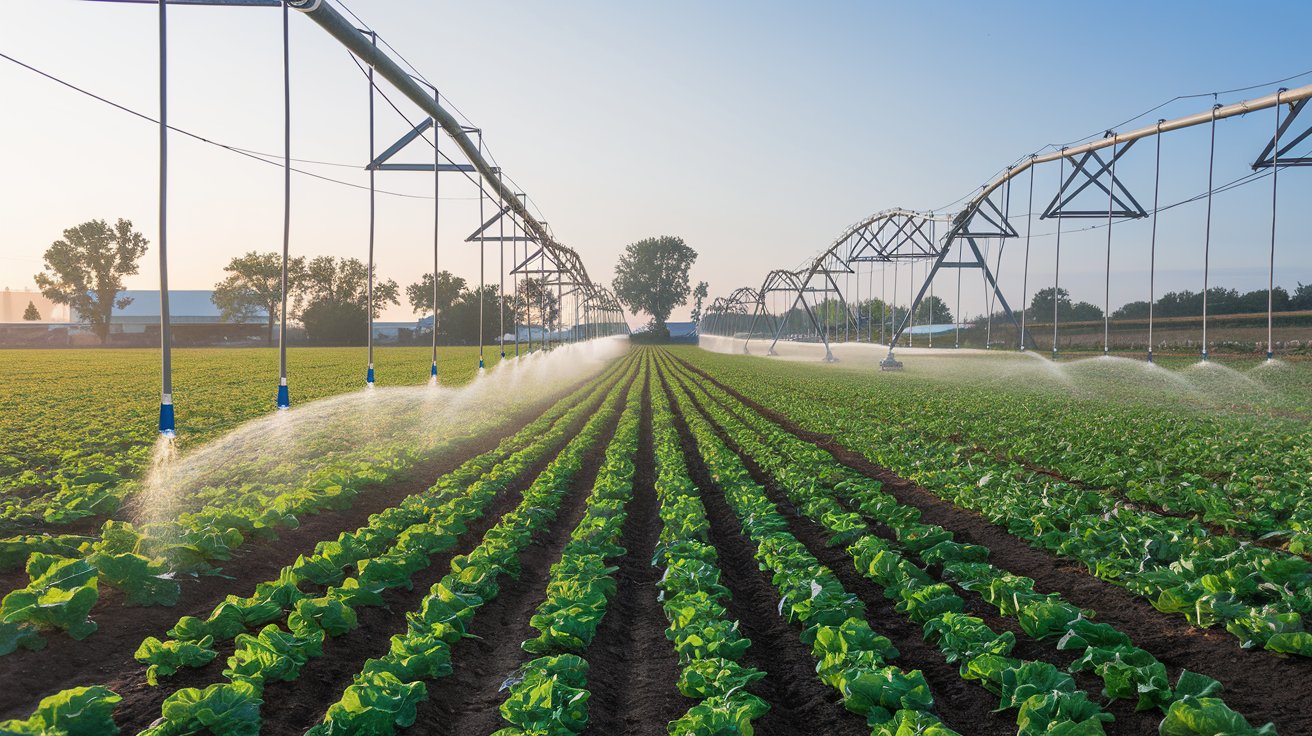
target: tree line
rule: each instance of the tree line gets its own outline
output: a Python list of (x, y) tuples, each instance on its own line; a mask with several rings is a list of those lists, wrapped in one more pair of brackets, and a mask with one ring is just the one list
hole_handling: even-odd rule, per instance
[[(126, 308), (133, 300), (124, 294), (124, 277), (136, 275), (149, 243), (126, 218), (113, 224), (95, 219), (66, 230), (44, 253), (45, 269), (34, 278), (44, 296), (57, 304), (70, 305), (104, 343), (108, 338), (113, 310)], [(357, 258), (293, 257), (287, 263), (287, 317), (303, 324), (308, 342), (319, 344), (362, 344), (366, 338), (369, 310), (376, 319), (388, 305), (400, 306), (401, 286), (393, 279), (375, 279), (370, 301), (367, 265)], [(550, 325), (559, 320), (560, 304), (554, 289), (543, 277), (521, 280), (518, 295), (499, 296), (496, 286), (475, 287), (446, 270), (438, 273), (435, 305), (432, 272), (405, 287), (405, 296), (415, 314), (433, 315), (442, 342), (470, 344), (479, 340), (479, 303), (484, 311), (483, 341), (494, 341), (500, 334), (499, 309), (504, 307), (509, 331), (517, 324)], [(211, 298), (226, 322), (247, 322), (262, 316), (267, 326), (267, 341), (272, 344), (282, 311), (282, 255), (252, 251), (231, 259)]]

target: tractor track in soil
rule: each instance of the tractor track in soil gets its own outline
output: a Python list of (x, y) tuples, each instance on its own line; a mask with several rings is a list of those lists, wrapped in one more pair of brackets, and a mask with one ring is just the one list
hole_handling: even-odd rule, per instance
[[(774, 480), (732, 441), (723, 427), (709, 415), (696, 396), (689, 399), (719, 437), (743, 463), (752, 479), (764, 488), (770, 501), (776, 504), (789, 523), (789, 530), (818, 560), (832, 571), (846, 590), (858, 596), (866, 605), (868, 623), (876, 633), (888, 637), (899, 650), (899, 656), (889, 662), (906, 671), (921, 670), (935, 699), (935, 712), (946, 725), (960, 733), (969, 733), (973, 736), (1012, 736), (1017, 728), (1010, 714), (992, 712), (998, 699), (976, 684), (961, 678), (956, 665), (948, 664), (938, 648), (923, 639), (922, 627), (894, 609), (894, 602), (884, 597), (882, 588), (863, 576), (855, 568), (850, 556), (843, 548), (827, 546), (826, 532), (820, 525), (802, 515)], [(1034, 651), (1015, 651), (1013, 655), (1030, 659), (1041, 659)]]
[[(205, 618), (228, 594), (249, 595), (257, 582), (276, 578), (282, 568), (302, 554), (312, 554), (316, 543), (367, 524), (369, 516), (399, 503), (405, 498), (428, 489), (436, 480), (469, 459), (495, 448), (502, 439), (514, 435), (542, 412), (530, 410), (522, 413), (496, 433), (469, 443), (460, 452), (416, 468), (405, 479), (363, 491), (350, 508), (307, 516), (296, 529), (281, 531), (277, 539), (253, 541), (241, 546), (232, 559), (222, 563), (222, 574), (181, 579), (183, 594), (177, 606), (128, 607), (122, 604), (123, 594), (105, 587), (92, 617), (102, 628), (81, 642), (56, 632), (49, 635), (47, 648), (36, 652), (21, 650), (0, 659), (0, 678), (13, 685), (0, 691), (0, 718), (24, 718), (41, 698), (63, 689), (93, 682), (104, 684), (125, 698), (117, 710), (121, 713), (134, 712), (137, 698), (153, 705), (153, 713), (145, 723), (159, 716), (159, 703), (177, 687), (206, 685), (219, 679), (232, 643), (208, 667), (182, 671), (152, 688), (145, 683), (146, 666), (134, 660), (133, 653), (146, 636), (162, 637), (184, 614)], [(577, 386), (536, 405), (541, 410), (572, 392)], [(571, 435), (586, 421), (586, 415), (571, 426)], [(378, 609), (367, 608), (360, 611), (362, 627), (367, 614)], [(61, 662), (59, 667), (46, 667), (48, 661)]]
[[(964, 613), (982, 619), (989, 628), (999, 633), (1009, 630), (1017, 642), (1010, 655), (1028, 661), (1045, 661), (1065, 671), (1082, 653), (1071, 650), (1063, 651), (1055, 648), (1055, 640), (1046, 644), (1029, 636), (1014, 618), (1003, 616), (983, 599), (978, 592), (966, 590), (944, 576), (941, 564), (925, 568), (935, 580), (947, 584), (965, 603)], [(766, 487), (771, 499), (795, 517), (799, 523), (813, 529), (822, 545), (825, 533), (823, 527), (804, 517), (772, 477), (753, 460), (729, 437), (722, 424), (711, 418), (704, 408), (706, 402), (713, 402), (738, 420), (743, 421), (743, 405), (733, 405), (722, 398), (707, 393), (703, 391), (694, 398), (695, 403), (725, 443), (737, 453), (756, 481)], [(1150, 733), (1157, 730), (1161, 715), (1155, 711), (1140, 712), (1135, 709), (1136, 701), (1121, 699), (1110, 703), (1102, 696), (1103, 682), (1093, 672), (1085, 671), (1071, 674), (1078, 686), (1116, 718), (1115, 722), (1104, 726), (1111, 736)], [(867, 529), (874, 535), (899, 547), (894, 530), (879, 522), (866, 519)], [(850, 557), (844, 557), (836, 565), (816, 555), (833, 568), (847, 588), (844, 571), (852, 568)], [(900, 617), (915, 632), (923, 633), (920, 627), (893, 610), (891, 601), (888, 606), (890, 619), (879, 618), (880, 623)], [(846, 511), (861, 514), (860, 510), (840, 498), (834, 500)], [(865, 585), (871, 585), (882, 599), (882, 589), (858, 573), (855, 578)], [(927, 642), (923, 642), (932, 650), (942, 652)], [(862, 598), (869, 605), (871, 600), (863, 594)], [(1015, 726), (1011, 725), (1005, 732), (1009, 734)], [(946, 665), (955, 673), (955, 665)], [(908, 560), (916, 562), (914, 557), (907, 555)], [(954, 675), (957, 681), (962, 681), (959, 675)], [(931, 682), (932, 690), (938, 691)]]
[(554, 520), (538, 534), (520, 556), (521, 569), (517, 578), (501, 580), (499, 595), (478, 610), (468, 631), (472, 635), (451, 647), (452, 675), (429, 685), (429, 697), (418, 705), (414, 732), (425, 734), (489, 734), (507, 725), (500, 717), (499, 708), (507, 693), (501, 686), (520, 666), (536, 656), (522, 650), (521, 643), (535, 634), (529, 620), (544, 599), (551, 565), (558, 561), (572, 531), (585, 514), (589, 497), (620, 419), (628, 392), (636, 389), (636, 377), (626, 386), (613, 416), (608, 418), (596, 442), (586, 453)]
[(1305, 694), (1312, 685), (1312, 660), (1281, 656), (1260, 650), (1241, 649), (1233, 636), (1221, 629), (1198, 629), (1178, 616), (1162, 614), (1137, 595), (1091, 575), (1080, 563), (1037, 549), (976, 513), (959, 507), (866, 458), (830, 436), (803, 428), (788, 416), (756, 402), (682, 358), (671, 356), (688, 370), (716, 386), (787, 431), (829, 452), (841, 463), (883, 484), (883, 489), (902, 503), (920, 509), (923, 523), (937, 524), (954, 532), (958, 541), (983, 545), (991, 550), (990, 560), (998, 567), (1034, 579), (1036, 592), (1058, 591), (1072, 604), (1098, 612), (1097, 621), (1111, 624), (1132, 638), (1136, 645), (1149, 651), (1166, 665), (1173, 681), (1182, 668), (1205, 674), (1223, 682), (1225, 702), (1254, 723), (1274, 722), (1282, 733), (1312, 733), (1312, 712), (1305, 707)]
[(680, 436), (691, 479), (700, 490), (710, 526), (709, 541), (718, 551), (723, 583), (732, 594), (725, 604), (730, 618), (738, 621), (744, 634), (752, 643), (741, 663), (765, 671), (767, 676), (748, 688), (771, 705), (771, 710), (754, 723), (759, 732), (765, 734), (813, 734), (865, 736), (870, 730), (862, 718), (846, 710), (836, 693), (817, 678), (809, 646), (800, 643), (800, 630), (783, 619), (777, 612), (779, 596), (768, 575), (759, 569), (750, 542), (742, 533), (741, 526), (716, 485), (702, 459), (680, 409), (674, 400), (671, 387), (662, 374), (662, 388), (669, 393), (674, 423)]
[(590, 715), (588, 733), (604, 736), (615, 734), (640, 734), (644, 736), (660, 736), (666, 733), (666, 724), (680, 717), (695, 701), (684, 697), (675, 687), (681, 670), (672, 643), (664, 637), (668, 623), (657, 597), (662, 570), (651, 563), (662, 528), (655, 485), (656, 477), (651, 402), (653, 370), (649, 364), (647, 389), (643, 399), (633, 496), (628, 505), (621, 544), (627, 552), (614, 562), (620, 569), (616, 572), (617, 590), (585, 656), (589, 663)]

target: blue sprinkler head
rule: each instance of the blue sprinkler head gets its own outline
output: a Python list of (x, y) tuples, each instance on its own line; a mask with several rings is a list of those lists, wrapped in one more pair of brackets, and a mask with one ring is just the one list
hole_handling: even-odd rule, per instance
[(373, 366), (369, 366), (367, 370), (366, 383), (372, 386), (375, 381), (375, 374)]
[(288, 409), (290, 406), (289, 389), (285, 382), (279, 385), (277, 393), (277, 409)]
[(484, 360), (481, 356), (479, 362), (479, 369), (482, 370), (485, 368)]
[(430, 376), (434, 378), (438, 377), (438, 371), (436, 362), (432, 362), (431, 371)]
[(1268, 350), (1266, 354), (1266, 358), (1268, 362), (1273, 360), (1273, 351), (1269, 350)]
[(170, 438), (175, 437), (175, 427), (174, 408), (171, 401), (163, 401), (160, 406), (158, 427), (160, 434)]

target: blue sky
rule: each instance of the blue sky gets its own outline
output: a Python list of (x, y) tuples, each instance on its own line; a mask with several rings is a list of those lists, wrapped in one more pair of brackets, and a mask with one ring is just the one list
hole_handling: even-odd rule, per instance
[[(770, 268), (794, 266), (864, 215), (889, 207), (940, 208), (982, 184), (1006, 164), (1040, 147), (1093, 135), (1175, 96), (1244, 87), (1312, 70), (1312, 59), (1289, 33), (1312, 18), (1307, 3), (762, 3), (450, 2), (350, 0), (349, 6), (428, 76), (485, 134), (495, 157), (533, 198), (561, 241), (579, 250), (595, 279), (606, 281), (623, 244), (651, 235), (681, 234), (701, 255), (692, 276), (710, 282), (712, 297), (759, 281)], [(0, 178), (0, 286), (29, 287), (43, 250), (64, 228), (86, 219), (128, 217), (155, 240), (155, 128), (0, 61), (7, 113), (0, 118), (6, 172)], [(279, 17), (275, 9), (176, 8), (171, 11), (171, 122), (201, 135), (245, 148), (278, 154), (281, 144)], [(0, 51), (146, 113), (156, 111), (155, 14), (148, 6), (54, 0), (0, 0)], [(281, 171), (175, 135), (172, 152), (171, 279), (176, 288), (208, 288), (232, 255), (281, 246)], [(292, 15), (294, 156), (359, 166), (367, 158), (365, 83), (345, 52), (311, 21)], [(1269, 180), (1215, 198), (1212, 282), (1244, 288), (1264, 287), (1270, 196)], [(294, 180), (293, 250), (364, 257), (368, 199), (358, 190), (299, 177)], [(381, 196), (377, 255), (381, 274), (406, 284), (431, 266), (431, 200)], [(1278, 283), (1312, 282), (1307, 196), (1312, 193), (1312, 170), (1282, 173)], [(1201, 287), (1201, 204), (1165, 213), (1159, 224), (1159, 290)], [(1207, 130), (1196, 128), (1164, 139), (1162, 202), (1193, 196), (1206, 186)], [(460, 240), (477, 225), (475, 189), (452, 177), (443, 202), (444, 267), (476, 278), (477, 254)], [(1062, 281), (1076, 298), (1101, 303), (1105, 230), (1063, 237)], [(1143, 222), (1114, 228), (1112, 305), (1147, 295), (1147, 230)], [(1217, 125), (1217, 182), (1242, 176), (1270, 132), (1269, 113)], [(1143, 142), (1119, 170), (1141, 201), (1151, 201), (1151, 142)], [(1053, 239), (1037, 237), (1032, 241), (1031, 282), (1052, 282)], [(432, 188), (424, 175), (381, 176), (380, 188), (424, 197)], [(1012, 241), (1003, 264), (1002, 285), (1019, 301), (1022, 246)], [(1137, 123), (1208, 109), (1211, 97), (1177, 101)], [(405, 130), (405, 124), (380, 102), (379, 147)], [(1054, 164), (1036, 172), (1036, 203), (1052, 197), (1058, 172)], [(315, 171), (363, 184), (359, 168), (306, 165)], [(129, 286), (149, 289), (157, 277), (151, 253)], [(983, 291), (969, 282), (963, 290), (964, 311), (980, 312)], [(1273, 91), (1272, 87), (1221, 96), (1231, 102)]]

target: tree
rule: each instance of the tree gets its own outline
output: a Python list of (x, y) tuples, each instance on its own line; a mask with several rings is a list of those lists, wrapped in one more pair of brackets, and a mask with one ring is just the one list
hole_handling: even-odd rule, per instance
[[(365, 264), (354, 258), (336, 258), (329, 256), (319, 256), (310, 261), (305, 270), (302, 282), (305, 300), (311, 306), (317, 303), (341, 304), (350, 303), (358, 305), (363, 311), (368, 303), (368, 270)], [(373, 316), (376, 320), (387, 303), (399, 306), (399, 287), (393, 279), (382, 281), (376, 280), (374, 284), (372, 310)]]
[[(1032, 298), (1028, 317), (1029, 321), (1052, 321), (1054, 312), (1054, 287), (1048, 287), (1037, 291)], [(1070, 311), (1070, 303), (1069, 292), (1065, 289), (1057, 288), (1055, 290), (1057, 297), (1059, 318)]]
[[(1072, 303), (1067, 290), (1059, 288), (1055, 291), (1057, 295), (1057, 317), (1059, 321), (1094, 321), (1103, 319), (1102, 308), (1087, 302)], [(1053, 287), (1048, 287), (1037, 292), (1032, 299), (1027, 318), (1037, 323), (1050, 322), (1053, 318)]]
[(30, 300), (22, 316), (25, 321), (40, 321), (41, 317), (40, 313), (34, 303)]
[(112, 228), (105, 220), (91, 220), (63, 231), (63, 239), (54, 242), (44, 254), (45, 270), (34, 277), (43, 295), (55, 303), (71, 306), (82, 320), (88, 322), (102, 343), (107, 342), (113, 308), (121, 309), (131, 304), (132, 298), (117, 296), (123, 289), (123, 277), (138, 274), (138, 260), (146, 253), (148, 242), (140, 233), (133, 231), (131, 221), (120, 218)]
[(947, 304), (943, 299), (936, 296), (927, 296), (922, 299), (915, 312), (915, 324), (948, 324), (953, 322), (953, 316)]
[[(435, 329), (442, 313), (450, 308), (466, 285), (465, 279), (455, 276), (448, 271), (444, 270), (438, 273), (437, 290), (437, 308), (435, 318)], [(406, 286), (407, 299), (416, 314), (434, 313), (434, 288), (433, 275), (425, 272), (420, 281)]]
[(691, 317), (694, 323), (699, 323), (702, 316), (702, 308), (703, 300), (708, 296), (708, 284), (704, 281), (700, 281), (692, 292), (695, 302)]
[(305, 329), (307, 341), (315, 345), (352, 346), (365, 344), (368, 329), (365, 309), (361, 304), (351, 301), (318, 300), (310, 303), (301, 313), (300, 320)]
[[(464, 290), (453, 304), (445, 320), (444, 334), (452, 340), (464, 344), (476, 343), (479, 339), (480, 325), (479, 293), (475, 290)], [(496, 285), (487, 284), (482, 288), (482, 312), (485, 318), (482, 323), (482, 340), (484, 344), (495, 343), (500, 334), (498, 320), (498, 291)], [(506, 307), (514, 307), (509, 301), (511, 297), (506, 297)]]
[[(229, 275), (215, 285), (211, 300), (220, 310), (225, 321), (244, 322), (258, 314), (264, 313), (267, 321), (267, 343), (272, 345), (275, 325), (281, 316), (282, 286), (281, 278), (282, 258), (280, 253), (259, 253), (252, 251), (232, 259), (224, 269)], [(300, 310), (302, 281), (305, 271), (305, 258), (299, 257), (288, 259), (288, 282), (289, 314), (297, 314)]]
[(644, 312), (651, 315), (656, 333), (668, 333), (665, 324), (673, 308), (686, 303), (690, 291), (688, 272), (698, 254), (680, 238), (671, 235), (642, 240), (628, 245), (617, 264), (613, 287), (616, 298), (633, 312)]
[(437, 310), (434, 309), (434, 282), (432, 273), (424, 273), (420, 281), (411, 284), (406, 287), (407, 298), (414, 312), (420, 314), (433, 313), (433, 330), (438, 332), (443, 318), (466, 285), (465, 279), (456, 276), (445, 270), (438, 273), (437, 286)]
[(514, 307), (515, 319), (531, 325), (540, 324), (545, 329), (547, 325), (555, 323), (559, 317), (560, 307), (555, 291), (545, 277), (540, 278), (527, 278), (520, 283), (518, 302)]
[(1290, 299), (1290, 310), (1307, 310), (1312, 309), (1312, 284), (1304, 284), (1299, 282), (1293, 294)]

